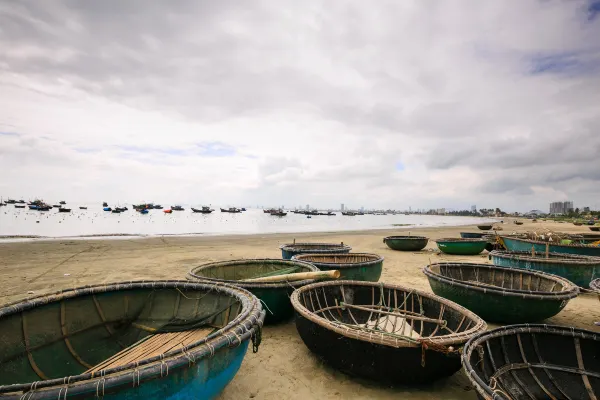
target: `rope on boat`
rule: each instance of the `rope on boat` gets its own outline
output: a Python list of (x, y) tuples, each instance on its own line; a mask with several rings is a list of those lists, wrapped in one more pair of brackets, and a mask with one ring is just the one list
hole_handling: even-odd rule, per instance
[(259, 323), (257, 324), (256, 324), (253, 332), (251, 336), (252, 343), (253, 347), (252, 346), (253, 353), (257, 353), (260, 345), (262, 341), (262, 327), (260, 323)]

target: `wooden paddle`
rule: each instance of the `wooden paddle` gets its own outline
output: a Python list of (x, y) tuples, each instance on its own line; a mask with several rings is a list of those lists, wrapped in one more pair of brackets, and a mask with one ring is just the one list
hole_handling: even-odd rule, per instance
[(311, 272), (295, 273), (264, 277), (247, 279), (242, 280), (240, 281), (247, 282), (265, 283), (272, 282), (277, 282), (296, 281), (310, 279), (338, 279), (340, 276), (340, 272), (337, 270), (333, 270), (329, 271), (323, 271)]

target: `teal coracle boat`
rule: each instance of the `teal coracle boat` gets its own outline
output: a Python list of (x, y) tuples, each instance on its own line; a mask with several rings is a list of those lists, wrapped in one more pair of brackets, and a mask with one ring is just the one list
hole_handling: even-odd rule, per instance
[(282, 252), (282, 258), (289, 261), (293, 256), (301, 254), (325, 254), (348, 253), (353, 249), (349, 246), (342, 243), (341, 244), (329, 243), (296, 243), (294, 240), (294, 243), (281, 245), (280, 248)]
[(445, 238), (443, 239), (437, 239), (436, 242), (439, 249), (444, 253), (452, 255), (476, 255), (481, 253), (485, 249), (489, 242), (485, 239), (475, 239), (453, 238)]
[(532, 252), (532, 247), (535, 252), (545, 253), (548, 245), (548, 252), (581, 255), (597, 257), (600, 257), (600, 246), (587, 245), (583, 244), (561, 244), (549, 242), (503, 236), (502, 236), (500, 236), (505, 248), (509, 251)]
[(82, 287), (31, 298), (2, 306), (0, 310), (0, 399), (70, 399), (93, 398), (116, 399), (211, 399), (217, 396), (236, 374), (252, 340), (254, 351), (260, 343), (260, 331), (265, 314), (258, 299), (249, 292), (236, 287), (205, 282), (197, 283), (186, 281), (140, 281)]
[(600, 258), (562, 253), (549, 253), (547, 258), (545, 253), (518, 252), (502, 251), (492, 251), (489, 256), (494, 265), (540, 271), (553, 274), (564, 278), (583, 288), (588, 288), (591, 281), (600, 275)]
[(566, 305), (568, 301), (579, 294), (579, 288), (566, 279), (553, 275), (537, 271), (502, 267), (486, 264), (464, 263), (439, 263), (426, 266), (423, 270), (429, 281), (432, 291), (437, 295), (459, 304), (475, 313), (486, 321), (504, 323), (516, 323), (535, 322), (549, 318), (559, 313)]
[(390, 248), (394, 250), (405, 251), (419, 251), (426, 247), (428, 242), (429, 238), (421, 236), (388, 236), (383, 239), (383, 242)]
[(350, 253), (346, 254), (304, 254), (295, 256), (291, 259), (311, 263), (321, 271), (340, 270), (340, 279), (345, 280), (366, 281), (377, 282), (381, 276), (383, 265), (384, 257), (375, 254), (365, 253)]
[(215, 282), (227, 283), (241, 287), (251, 292), (262, 301), (266, 309), (265, 324), (273, 324), (288, 320), (293, 316), (294, 310), (288, 298), (295, 289), (310, 283), (315, 283), (314, 279), (289, 282), (244, 282), (243, 280), (248, 279), (272, 276), (292, 273), (313, 272), (320, 271), (317, 267), (307, 262), (273, 259), (243, 259), (210, 263), (193, 268), (188, 274), (187, 278), (194, 281), (199, 280), (207, 280)]
[(488, 232), (460, 232), (461, 239), (462, 238), (472, 239), (477, 238), (482, 238), (485, 236), (487, 236), (491, 234)]

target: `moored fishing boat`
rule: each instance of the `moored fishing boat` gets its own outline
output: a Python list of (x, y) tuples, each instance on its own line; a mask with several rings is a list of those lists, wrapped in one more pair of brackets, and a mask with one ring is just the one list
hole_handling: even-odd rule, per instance
[(600, 246), (581, 244), (562, 244), (555, 242), (551, 242), (504, 236), (500, 236), (501, 239), (506, 249), (510, 251), (531, 252), (532, 248), (536, 252), (546, 252), (546, 247), (548, 247), (548, 252), (558, 253), (575, 254), (590, 256), (600, 257)]
[(104, 206), (103, 211), (108, 211), (108, 212), (112, 211), (112, 208), (110, 207), (105, 207)]
[(227, 209), (221, 208), (220, 207), (221, 212), (230, 213), (240, 213), (243, 211), (234, 207), (232, 207)]
[(383, 265), (384, 257), (375, 254), (367, 253), (345, 253), (340, 254), (301, 254), (293, 256), (292, 260), (304, 261), (312, 264), (322, 271), (339, 270), (341, 275), (340, 279), (345, 280), (368, 281), (377, 282), (381, 276)]
[(172, 212), (172, 210), (170, 209), (166, 209), (162, 211), (164, 212), (162, 213), (171, 214)]
[(58, 211), (58, 212), (67, 213), (71, 212), (71, 209), (69, 208), (60, 207)]
[(25, 207), (25, 205), (16, 204), (15, 203), (14, 208), (24, 209)]
[(538, 271), (531, 271), (522, 269), (502, 267), (486, 264), (462, 263), (438, 263), (429, 265), (423, 268), (423, 272), (428, 278), (432, 291), (436, 294), (457, 303), (474, 312), (487, 321), (507, 323), (536, 322), (556, 315), (564, 308), (568, 301), (580, 294), (577, 286), (563, 278)]
[(598, 276), (600, 276), (600, 257), (594, 257), (561, 253), (543, 253), (500, 251), (492, 251), (489, 256), (494, 265), (540, 271), (556, 275), (564, 278), (583, 288), (587, 288), (590, 282)]
[(295, 255), (304, 254), (324, 254), (345, 253), (349, 253), (352, 248), (344, 243), (339, 244), (327, 243), (296, 243), (294, 239), (294, 242), (290, 244), (285, 244), (280, 246), (282, 253), (282, 258), (289, 260)]
[(478, 229), (486, 231), (489, 230), (491, 230), (493, 226), (492, 224), (480, 224), (482, 225), (477, 225)]
[(592, 231), (600, 231), (600, 226), (591, 226), (588, 228)]
[(143, 209), (139, 210), (139, 213), (142, 214), (148, 214), (149, 212), (149, 210), (147, 209)]
[(87, 206), (79, 206), (79, 209), (82, 210), (87, 210)]
[(310, 279), (290, 282), (286, 281), (278, 282), (250, 282), (244, 280), (295, 273), (310, 272), (317, 272), (318, 268), (306, 262), (269, 259), (248, 259), (246, 260), (236, 260), (208, 263), (191, 269), (186, 278), (192, 280), (205, 280), (236, 285), (250, 291), (265, 304), (266, 312), (265, 322), (269, 324), (280, 322), (290, 319), (293, 314), (293, 309), (290, 303), (289, 297), (293, 290), (304, 285), (315, 282), (314, 278)]
[(485, 249), (489, 242), (488, 240), (484, 239), (445, 238), (435, 240), (439, 249), (444, 253), (452, 255), (476, 255), (481, 253)]
[(405, 251), (419, 251), (426, 247), (428, 242), (429, 238), (422, 236), (388, 236), (383, 239), (383, 242), (390, 248), (394, 250)]
[(238, 371), (250, 341), (257, 347), (260, 340), (260, 328), (264, 315), (260, 302), (246, 290), (225, 285), (184, 281), (141, 281), (81, 287), (25, 300), (0, 307), (0, 329), (4, 339), (0, 343), (0, 399), (74, 399), (105, 396), (114, 399), (160, 399), (215, 398)]
[(489, 235), (491, 233), (485, 232), (460, 232), (461, 239), (462, 238), (472, 239), (475, 238), (482, 238), (485, 236)]
[(171, 206), (171, 210), (176, 211), (182, 211), (186, 210), (181, 206), (179, 205), (174, 205), (176, 206)]
[(271, 212), (270, 215), (275, 216), (286, 216), (287, 214), (287, 212), (285, 212), (281, 209), (279, 209)]
[(481, 333), (469, 341), (462, 351), (462, 361), (467, 376), (481, 399), (490, 400), (537, 399), (595, 399), (600, 397), (598, 382), (600, 375), (600, 368), (597, 356), (600, 351), (600, 335), (595, 332), (569, 327), (546, 325), (511, 325)]
[(342, 281), (316, 283), (302, 287), (292, 294), (291, 301), (296, 313), (296, 327), (302, 339), (309, 349), (335, 368), (349, 374), (390, 384), (405, 383), (429, 383), (436, 379), (452, 375), (460, 369), (460, 349), (467, 340), (486, 329), (486, 323), (474, 313), (441, 297), (415, 289), (395, 285), (371, 282)]

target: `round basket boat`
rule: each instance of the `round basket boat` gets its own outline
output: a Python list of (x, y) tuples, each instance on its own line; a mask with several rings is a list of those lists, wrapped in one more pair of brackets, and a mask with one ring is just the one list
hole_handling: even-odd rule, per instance
[(460, 232), (460, 234), (461, 238), (472, 239), (479, 239), (484, 237), (485, 236), (491, 234), (487, 232)]
[(477, 225), (478, 229), (485, 231), (490, 230), (491, 230), (493, 226), (492, 224), (485, 224), (481, 225)]
[(0, 399), (76, 399), (94, 397), (138, 399), (159, 398), (215, 398), (237, 373), (251, 339), (256, 350), (260, 340), (260, 327), (265, 315), (257, 298), (245, 290), (227, 285), (181, 281), (140, 281), (82, 287), (36, 297), (3, 306), (0, 313)]
[(594, 232), (600, 231), (600, 226), (591, 226), (588, 228), (592, 231), (596, 231)]
[(600, 276), (600, 257), (594, 257), (561, 253), (549, 253), (547, 258), (545, 253), (507, 251), (492, 251), (489, 256), (494, 265), (540, 271), (560, 276), (583, 288), (587, 288), (589, 284), (596, 276)]
[(476, 255), (481, 253), (490, 242), (486, 239), (475, 239), (453, 238), (445, 238), (441, 239), (437, 239), (436, 242), (439, 249), (444, 253), (452, 255)]
[(292, 260), (304, 261), (312, 264), (322, 271), (335, 270), (340, 271), (340, 280), (352, 280), (377, 282), (381, 276), (384, 258), (376, 254), (364, 253), (349, 253), (347, 254), (305, 254), (293, 256)]
[(463, 350), (462, 359), (466, 374), (480, 397), (487, 400), (538, 399), (595, 399), (600, 397), (600, 364), (597, 356), (600, 351), (600, 334), (590, 331), (568, 327), (545, 325), (511, 325), (482, 333), (469, 341)]
[(421, 236), (388, 236), (383, 239), (383, 242), (390, 248), (394, 250), (405, 251), (419, 251), (426, 247), (429, 240), (429, 238)]
[(469, 338), (486, 329), (486, 323), (475, 314), (448, 300), (419, 290), (390, 284), (352, 281), (331, 281), (307, 285), (295, 291), (290, 298), (297, 314), (296, 325), (298, 332), (309, 349), (332, 366), (348, 374), (391, 384), (402, 383), (427, 383), (453, 374), (460, 369), (459, 350)]
[(502, 267), (486, 264), (462, 263), (439, 263), (426, 266), (423, 270), (428, 279), (433, 292), (438, 295), (455, 302), (469, 309), (487, 321), (506, 323), (534, 322), (549, 318), (559, 313), (565, 306), (569, 300), (577, 296), (579, 291), (575, 285), (563, 278), (542, 272)]
[(338, 244), (328, 243), (294, 243), (281, 245), (280, 248), (282, 252), (282, 258), (288, 260), (292, 258), (293, 256), (303, 254), (325, 254), (348, 253), (353, 249), (349, 246), (342, 243)]
[(244, 288), (251, 292), (265, 304), (266, 312), (265, 323), (270, 324), (290, 319), (293, 315), (294, 311), (290, 303), (289, 298), (294, 289), (310, 283), (315, 283), (314, 279), (289, 282), (270, 282), (266, 283), (252, 282), (244, 282), (245, 279), (273, 276), (292, 273), (311, 272), (319, 271), (317, 267), (309, 263), (298, 261), (271, 259), (244, 259), (209, 263), (193, 268), (188, 274), (187, 278), (191, 280), (206, 280), (232, 284)]

